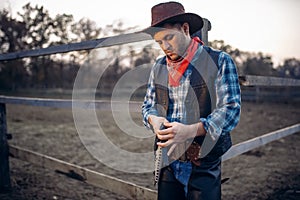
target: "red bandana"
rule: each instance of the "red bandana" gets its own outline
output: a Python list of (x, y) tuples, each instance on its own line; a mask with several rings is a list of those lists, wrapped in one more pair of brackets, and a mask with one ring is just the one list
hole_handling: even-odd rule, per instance
[(186, 55), (179, 61), (173, 61), (167, 58), (167, 63), (170, 68), (169, 71), (169, 85), (172, 86), (176, 87), (179, 86), (180, 80), (186, 70), (188, 66), (195, 54), (197, 50), (198, 44), (199, 43), (203, 44), (199, 37), (194, 37), (191, 42), (189, 46), (186, 51)]

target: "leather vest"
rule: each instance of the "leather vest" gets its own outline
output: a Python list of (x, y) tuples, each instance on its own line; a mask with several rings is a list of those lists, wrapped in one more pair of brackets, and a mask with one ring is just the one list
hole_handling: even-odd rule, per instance
[[(218, 59), (220, 52), (213, 50), (209, 47), (204, 47), (198, 58), (195, 62), (194, 66), (190, 66), (192, 73), (190, 77), (190, 86), (188, 90), (187, 97), (185, 101), (185, 105), (186, 115), (185, 124), (192, 124), (198, 122), (200, 118), (205, 118), (215, 109), (216, 105), (216, 94), (214, 81), (216, 80), (218, 71)], [(162, 57), (156, 64), (154, 70), (155, 89), (156, 95), (157, 104), (155, 105), (158, 112), (160, 116), (166, 117), (168, 113), (169, 100), (168, 83), (168, 72), (166, 64), (166, 58)], [(221, 135), (211, 151), (210, 151), (209, 155), (213, 155), (214, 157), (218, 157), (224, 154), (231, 146), (231, 142), (230, 133), (223, 135)], [(200, 137), (197, 137), (193, 140), (202, 145), (205, 138), (205, 135)], [(210, 67), (214, 65), (214, 69)]]

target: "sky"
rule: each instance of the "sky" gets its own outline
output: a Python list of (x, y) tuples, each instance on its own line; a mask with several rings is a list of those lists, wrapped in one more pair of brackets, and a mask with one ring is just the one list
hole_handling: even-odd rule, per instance
[[(185, 11), (195, 13), (208, 20), (212, 23), (212, 28), (209, 32), (209, 41), (216, 40), (223, 40), (228, 44), (243, 51), (256, 52), (261, 52), (267, 55), (271, 55), (275, 65), (280, 64), (285, 58), (295, 58), (300, 59), (300, 0), (176, 0), (184, 5)], [(23, 5), (29, 2), (33, 5), (44, 6), (53, 17), (57, 14), (72, 14), (77, 22), (84, 17), (88, 18), (96, 22), (99, 27), (103, 27), (117, 20), (122, 20), (125, 27), (133, 26), (137, 26), (142, 29), (149, 26), (151, 22), (151, 7), (157, 3), (166, 2), (163, 0), (107, 0), (103, 1), (97, 0), (1, 0), (0, 8), (8, 8), (13, 14), (21, 10)]]

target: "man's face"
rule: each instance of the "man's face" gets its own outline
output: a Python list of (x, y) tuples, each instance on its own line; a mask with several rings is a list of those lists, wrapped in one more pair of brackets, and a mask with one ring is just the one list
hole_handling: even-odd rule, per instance
[[(174, 60), (176, 60), (182, 57), (186, 50), (190, 42), (190, 37), (189, 32), (185, 30), (185, 25), (179, 26), (181, 25), (175, 25), (173, 26), (169, 25), (165, 25), (162, 30), (157, 32), (154, 36), (154, 40), (159, 44), (161, 48), (169, 59)], [(187, 24), (187, 28), (188, 30), (188, 26)]]

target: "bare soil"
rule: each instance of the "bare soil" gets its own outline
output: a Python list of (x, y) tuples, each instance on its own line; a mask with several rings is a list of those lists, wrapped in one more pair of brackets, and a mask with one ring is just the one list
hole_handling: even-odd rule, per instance
[[(300, 199), (300, 133), (296, 133), (231, 159), (222, 163), (222, 177), (231, 179), (222, 185), (222, 200), (261, 199), (275, 200), (284, 199)], [(8, 143), (32, 150), (109, 175), (153, 189), (151, 173), (137, 174), (130, 174), (116, 171), (107, 167), (96, 160), (86, 151), (79, 138), (75, 128), (71, 110), (15, 105), (7, 105), (7, 114), (8, 132), (13, 134), (13, 139)], [(49, 200), (64, 199), (126, 199), (126, 198), (80, 181), (69, 178), (50, 169), (45, 169), (21, 160), (10, 158), (12, 191), (5, 194), (0, 194), (0, 199), (6, 200), (11, 199), (25, 200), (34, 199), (45, 199)], [(265, 103), (243, 102), (241, 119), (239, 124), (232, 134), (233, 143), (235, 144), (300, 122), (300, 103)], [(111, 113), (99, 112), (97, 114), (100, 122), (110, 134), (111, 139), (116, 141), (123, 148), (134, 150), (144, 148), (152, 149), (152, 144), (138, 143), (134, 146), (118, 135), (121, 130), (113, 123)], [(141, 113), (131, 114), (137, 124), (141, 124)]]

